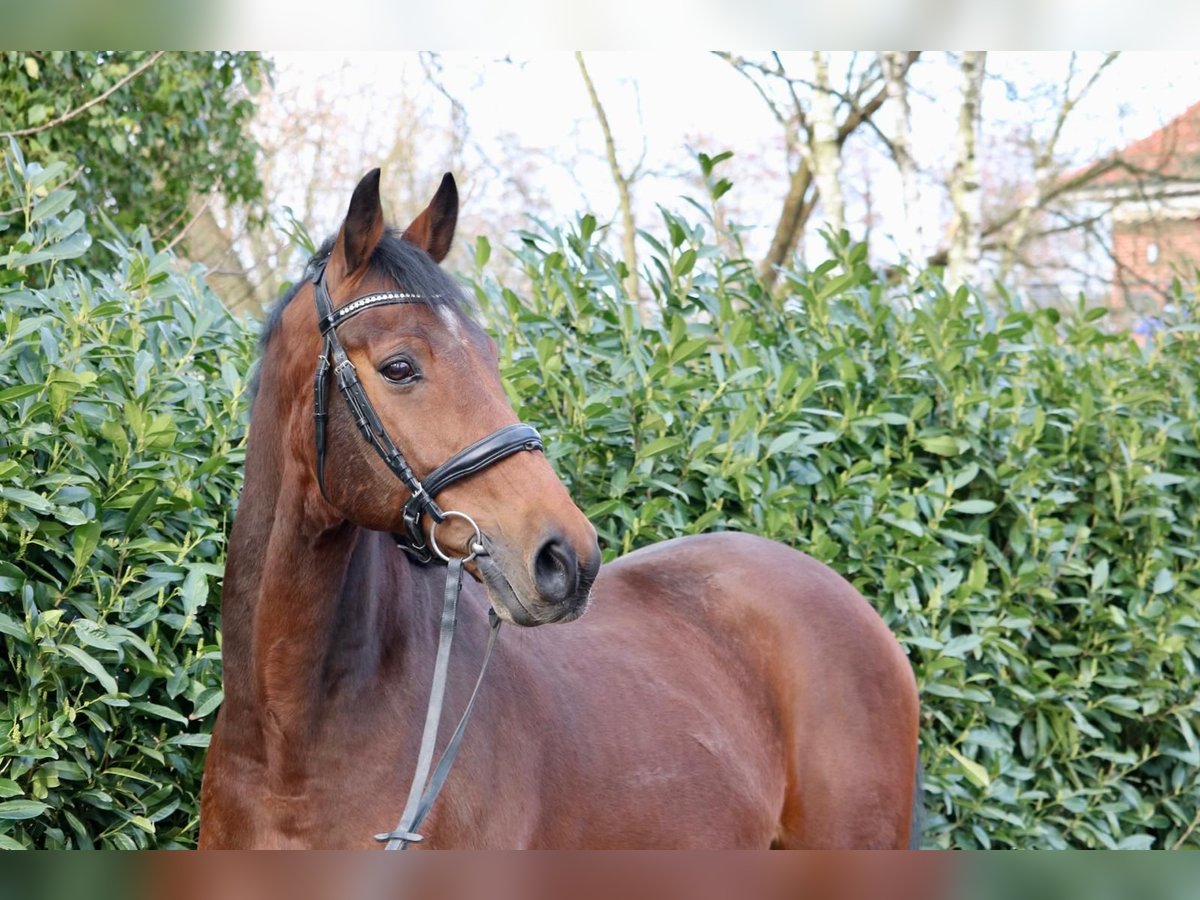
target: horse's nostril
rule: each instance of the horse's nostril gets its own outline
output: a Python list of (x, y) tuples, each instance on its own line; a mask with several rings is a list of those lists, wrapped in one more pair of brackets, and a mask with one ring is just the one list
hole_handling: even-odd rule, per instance
[(544, 543), (537, 553), (534, 560), (534, 581), (539, 592), (547, 602), (561, 603), (571, 598), (575, 594), (578, 582), (578, 565), (575, 552), (567, 542), (558, 538), (551, 538)]

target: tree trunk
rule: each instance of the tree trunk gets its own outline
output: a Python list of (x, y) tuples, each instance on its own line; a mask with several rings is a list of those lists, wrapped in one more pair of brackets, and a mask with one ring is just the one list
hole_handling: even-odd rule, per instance
[(831, 92), (827, 54), (815, 50), (812, 55), (815, 77), (810, 116), (809, 145), (812, 167), (825, 221), (835, 233), (840, 232), (845, 224), (843, 191), (840, 183), (841, 169), (840, 145), (833, 96)]
[(952, 236), (946, 278), (947, 289), (953, 291), (963, 284), (973, 282), (977, 277), (981, 251), (982, 205), (977, 152), (981, 110), (981, 95), (986, 62), (986, 51), (964, 51), (961, 62), (962, 98), (959, 113), (956, 161), (951, 179), (951, 198), (953, 206)]
[(264, 298), (259, 295), (258, 287), (239, 259), (233, 240), (220, 225), (210, 207), (206, 205), (192, 224), (183, 242), (183, 249), (187, 258), (203, 264), (207, 270), (206, 281), (229, 309), (243, 315), (261, 317), (264, 310)]
[(761, 277), (766, 287), (772, 288), (776, 280), (778, 267), (785, 265), (795, 249), (812, 204), (805, 199), (813, 180), (811, 171), (806, 163), (801, 162), (790, 176), (788, 192), (785, 197), (779, 220), (774, 232), (769, 250), (760, 268)]
[(885, 75), (888, 98), (892, 103), (895, 114), (894, 128), (891, 140), (891, 148), (901, 181), (903, 210), (903, 216), (897, 232), (897, 243), (902, 254), (915, 262), (922, 259), (924, 240), (916, 167), (912, 151), (911, 128), (911, 114), (906, 77), (909, 66), (905, 52), (885, 50), (880, 57)]

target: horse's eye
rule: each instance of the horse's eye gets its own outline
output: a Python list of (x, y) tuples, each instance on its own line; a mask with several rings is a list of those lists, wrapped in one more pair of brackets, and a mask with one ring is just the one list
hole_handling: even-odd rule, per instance
[(406, 359), (401, 358), (389, 361), (380, 370), (384, 377), (389, 381), (400, 384), (405, 384), (416, 380), (418, 374), (411, 362)]

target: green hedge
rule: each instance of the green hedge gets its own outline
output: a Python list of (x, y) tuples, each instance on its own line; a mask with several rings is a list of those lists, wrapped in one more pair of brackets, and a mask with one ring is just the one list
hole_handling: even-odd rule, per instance
[[(608, 557), (678, 534), (733, 527), (773, 536), (831, 563), (873, 600), (908, 649), (923, 689), (929, 846), (1200, 846), (1200, 675), (1200, 571), (1196, 565), (1200, 502), (1200, 335), (1192, 302), (1147, 351), (1105, 331), (1102, 312), (1023, 309), (1016, 300), (945, 292), (934, 273), (893, 272), (886, 283), (865, 265), (865, 248), (833, 241), (831, 262), (785, 275), (782, 297), (766, 296), (732, 235), (664, 213), (664, 227), (642, 243), (662, 320), (646, 327), (621, 289), (622, 267), (600, 248), (595, 219), (516, 236), (528, 285), (514, 293), (486, 275), (487, 242), (479, 242), (473, 289), (502, 339), (502, 367), (520, 416), (545, 428), (549, 454), (599, 529)], [(174, 846), (194, 842), (200, 762), (219, 692), (215, 603), (226, 532), (238, 483), (251, 334), (222, 312), (195, 273), (148, 249), (113, 240), (121, 268), (110, 276), (76, 271), (55, 253), (78, 246), (82, 223), (46, 175), (10, 162), (10, 177), (46, 183), (30, 196), (27, 236), (0, 259), (0, 677), (0, 846)]]
[(551, 458), (597, 526), (608, 558), (654, 541), (710, 529), (739, 528), (776, 538), (831, 564), (873, 602), (907, 648), (922, 689), (929, 847), (1200, 847), (1200, 675), (1200, 475), (1200, 335), (1195, 305), (1179, 299), (1192, 318), (1160, 333), (1149, 351), (1103, 329), (1103, 309), (1037, 310), (1005, 297), (984, 305), (971, 291), (948, 294), (934, 273), (893, 273), (890, 286), (865, 264), (866, 247), (831, 242), (832, 261), (786, 274), (782, 298), (767, 297), (732, 237), (664, 213), (663, 241), (642, 235), (662, 322), (645, 327), (621, 287), (622, 266), (597, 246), (596, 221), (520, 235), (519, 258), (532, 289), (524, 298), (477, 273), (474, 290), (502, 337), (502, 363), (519, 416), (545, 428)]
[(131, 242), (107, 241), (118, 268), (106, 274), (78, 270), (69, 262), (90, 244), (82, 213), (70, 211), (72, 192), (53, 185), (63, 170), (26, 166), (14, 149), (5, 159), (7, 176), (26, 201), (20, 239), (0, 250), (0, 720), (0, 847), (166, 847), (193, 844), (196, 832), (199, 778), (214, 712), (221, 700), (218, 633), (212, 603), (218, 595), (227, 531), (240, 480), (246, 370), (254, 352), (254, 339), (203, 285), (200, 270), (181, 271), (177, 260), (152, 251), (144, 231)]

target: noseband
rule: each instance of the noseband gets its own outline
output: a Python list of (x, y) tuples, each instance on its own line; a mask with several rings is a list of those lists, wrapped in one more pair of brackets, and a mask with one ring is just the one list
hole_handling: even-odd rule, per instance
[[(420, 565), (439, 557), (448, 567), (438, 647), (428, 708), (414, 777), (398, 827), (375, 837), (393, 851), (423, 840), (417, 830), (432, 807), (456, 757), (484, 677), (501, 622), (493, 610), (489, 610), (491, 629), (481, 668), (469, 701), (433, 772), (430, 776), (446, 685), (450, 652), (457, 621), (457, 604), (461, 589), (463, 565), (487, 553), (478, 524), (466, 513), (442, 509), (435, 498), (445, 488), (521, 451), (544, 450), (539, 432), (527, 424), (508, 425), (466, 447), (420, 480), (385, 429), (337, 336), (336, 327), (361, 312), (384, 305), (427, 303), (423, 296), (398, 290), (365, 294), (334, 310), (322, 266), (313, 279), (319, 327), (323, 342), (314, 380), (314, 407), (317, 479), (322, 495), (328, 500), (324, 475), (326, 452), (329, 378), (331, 371), (362, 436), (411, 494), (402, 509), (403, 534), (392, 534), (398, 546)], [(436, 537), (437, 525), (452, 517), (464, 519), (475, 531), (465, 557), (450, 557), (439, 547)], [(422, 529), (422, 520), (427, 514), (431, 521), (428, 544)]]

